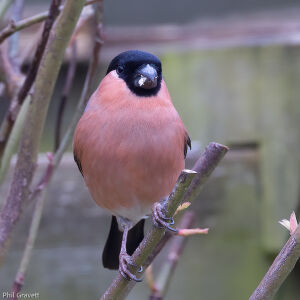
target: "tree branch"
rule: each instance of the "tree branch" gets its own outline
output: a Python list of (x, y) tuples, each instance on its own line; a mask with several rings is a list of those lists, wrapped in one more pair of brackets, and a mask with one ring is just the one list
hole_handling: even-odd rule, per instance
[[(164, 203), (165, 207), (164, 208), (168, 217), (172, 217), (183, 198), (186, 199), (190, 202), (193, 200), (199, 191), (201, 186), (205, 183), (208, 177), (229, 149), (227, 147), (216, 143), (210, 143), (201, 156), (195, 166), (200, 172), (195, 175), (190, 175), (184, 174), (180, 176), (174, 189), (176, 191), (170, 194), (168, 201)], [(152, 226), (150, 230), (140, 245), (136, 250), (132, 256), (133, 263), (138, 267), (131, 269), (134, 275), (142, 264), (145, 270), (145, 261), (150, 264), (151, 262), (147, 257), (153, 252), (163, 237), (166, 230)], [(124, 299), (134, 286), (136, 282), (124, 279), (123, 276), (118, 273), (116, 277), (101, 299), (102, 300)], [(192, 182), (186, 186), (182, 176), (187, 176), (188, 180), (192, 179)], [(135, 276), (141, 276), (139, 274)]]
[(4, 256), (12, 231), (18, 221), (29, 192), (29, 187), (31, 183), (35, 168), (37, 155), (41, 136), (50, 100), (67, 44), (70, 38), (84, 4), (84, 0), (67, 0), (62, 12), (53, 28), (47, 45), (47, 49), (43, 56), (36, 78), (33, 97), (31, 102), (27, 121), (23, 131), (18, 154), (18, 158), (14, 172), (8, 197), (4, 206), (0, 214), (0, 263)]
[(98, 64), (98, 58), (101, 45), (96, 37), (100, 34), (97, 29), (98, 25), (98, 22), (102, 22), (103, 4), (103, 0), (97, 0), (100, 2), (94, 8), (95, 29), (94, 36), (95, 36), (93, 54), (90, 59), (89, 68), (85, 81), (84, 88), (77, 106), (76, 111), (59, 147), (55, 153), (52, 161), (52, 158), (40, 182), (31, 196), (33, 198), (37, 198), (28, 237), (20, 265), (13, 284), (12, 291), (16, 293), (21, 291), (24, 281), (27, 268), (38, 232), (41, 217), (43, 210), (45, 198), (48, 192), (49, 184), (54, 173), (60, 162), (64, 152), (70, 143), (72, 137), (77, 123), (83, 111), (84, 106), (89, 96), (91, 86), (94, 76), (94, 72)]
[(249, 299), (250, 300), (263, 300), (272, 299), (278, 290), (289, 274), (293, 269), (296, 263), (300, 256), (300, 227), (299, 224), (295, 232), (291, 236), (278, 255), (260, 283)]

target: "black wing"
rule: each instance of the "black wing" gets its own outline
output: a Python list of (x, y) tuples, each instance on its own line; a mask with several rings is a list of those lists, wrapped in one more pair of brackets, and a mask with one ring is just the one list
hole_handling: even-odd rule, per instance
[(80, 172), (81, 172), (82, 176), (83, 176), (82, 166), (80, 161), (74, 152), (74, 160), (76, 163)]
[(191, 141), (189, 136), (186, 132), (186, 134), (184, 138), (184, 158), (186, 158), (188, 146), (191, 150)]

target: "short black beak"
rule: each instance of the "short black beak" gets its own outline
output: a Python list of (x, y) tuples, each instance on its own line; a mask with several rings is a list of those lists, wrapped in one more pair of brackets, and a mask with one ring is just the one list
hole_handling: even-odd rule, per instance
[(158, 77), (156, 69), (152, 66), (148, 64), (146, 66), (144, 65), (137, 70), (134, 79), (134, 85), (137, 87), (145, 89), (151, 89), (156, 87), (157, 85), (157, 79)]

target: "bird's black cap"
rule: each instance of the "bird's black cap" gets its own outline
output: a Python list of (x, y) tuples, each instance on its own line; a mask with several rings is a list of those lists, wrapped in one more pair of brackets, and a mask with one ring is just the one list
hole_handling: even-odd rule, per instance
[(162, 75), (161, 63), (158, 57), (150, 53), (137, 50), (129, 50), (121, 53), (112, 60), (107, 70), (107, 74), (115, 69), (120, 78), (122, 78), (126, 83), (129, 89), (135, 94), (139, 96), (147, 97), (156, 95), (160, 89), (161, 85)]

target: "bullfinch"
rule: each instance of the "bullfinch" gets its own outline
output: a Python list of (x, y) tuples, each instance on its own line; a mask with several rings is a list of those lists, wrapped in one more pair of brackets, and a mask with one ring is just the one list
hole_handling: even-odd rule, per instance
[[(74, 158), (94, 201), (112, 215), (110, 231), (103, 251), (102, 260), (105, 268), (118, 269), (126, 279), (140, 280), (129, 271), (132, 254), (144, 238), (144, 219), (150, 214), (153, 204), (168, 196), (172, 190), (180, 173), (184, 167), (184, 161), (188, 146), (191, 147), (191, 142), (183, 123), (172, 103), (167, 87), (162, 75), (161, 62), (157, 56), (142, 51), (132, 50), (121, 53), (112, 60), (102, 81), (91, 97), (83, 114), (76, 127), (73, 144)], [(164, 217), (162, 212), (158, 210), (153, 214), (155, 223), (172, 229), (169, 225), (171, 221)]]

